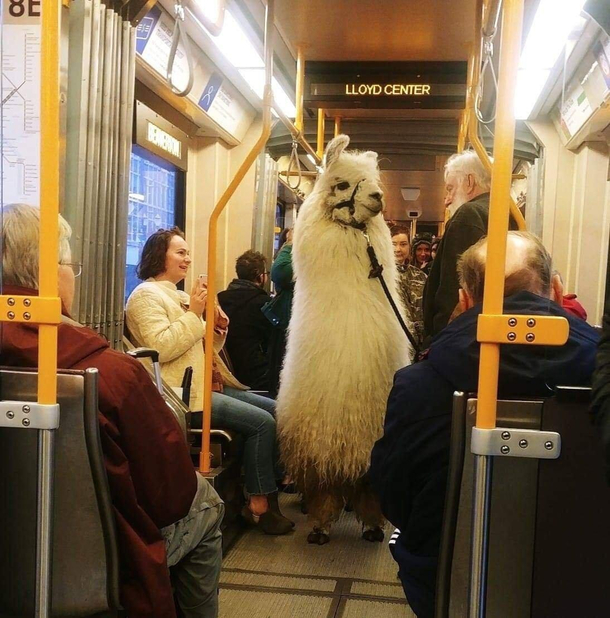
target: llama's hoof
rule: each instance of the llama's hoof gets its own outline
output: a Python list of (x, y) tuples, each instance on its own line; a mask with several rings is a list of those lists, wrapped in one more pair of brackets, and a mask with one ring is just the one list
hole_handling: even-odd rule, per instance
[(330, 541), (329, 535), (321, 531), (315, 529), (311, 532), (310, 532), (307, 538), (308, 543), (313, 544), (324, 545)]
[(300, 510), (302, 514), (306, 515), (308, 514), (308, 510), (306, 502), (304, 498), (302, 498), (300, 502)]
[(370, 542), (382, 542), (384, 539), (384, 534), (383, 529), (379, 527), (375, 527), (375, 528), (364, 530), (362, 534), (362, 538)]

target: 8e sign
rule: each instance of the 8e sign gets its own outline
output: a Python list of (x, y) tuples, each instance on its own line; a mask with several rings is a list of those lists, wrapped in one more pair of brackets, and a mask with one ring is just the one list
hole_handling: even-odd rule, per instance
[(41, 0), (9, 0), (9, 5), (8, 10), (11, 17), (21, 17), (25, 16), (30, 17), (41, 17), (41, 11), (40, 7), (41, 3)]

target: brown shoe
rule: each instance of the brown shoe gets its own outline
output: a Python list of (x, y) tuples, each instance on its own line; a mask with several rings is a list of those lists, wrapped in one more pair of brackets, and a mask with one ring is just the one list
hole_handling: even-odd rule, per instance
[(246, 522), (252, 525), (257, 526), (266, 534), (273, 535), (283, 535), (292, 531), (294, 527), (293, 523), (282, 515), (275, 512), (270, 509), (260, 516), (254, 515), (247, 506), (244, 506), (241, 513)]
[(289, 519), (284, 516), (281, 512), (279, 506), (278, 496), (278, 492), (276, 492), (267, 495), (267, 498), (269, 507), (269, 511), (270, 511), (289, 521), (293, 529), (295, 527), (295, 523)]

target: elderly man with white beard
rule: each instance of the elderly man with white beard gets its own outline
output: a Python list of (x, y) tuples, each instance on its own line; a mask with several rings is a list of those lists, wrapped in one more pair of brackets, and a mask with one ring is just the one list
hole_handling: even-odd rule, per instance
[[(473, 150), (451, 155), (445, 166), (445, 179), (446, 193), (444, 203), (449, 208), (451, 217), (439, 246), (425, 287), (423, 299), (424, 323), (424, 331), (427, 343), (447, 325), (452, 314), (458, 303), (459, 284), (456, 269), (459, 256), (482, 237), (487, 235), (491, 176)], [(510, 229), (517, 229), (511, 217)]]

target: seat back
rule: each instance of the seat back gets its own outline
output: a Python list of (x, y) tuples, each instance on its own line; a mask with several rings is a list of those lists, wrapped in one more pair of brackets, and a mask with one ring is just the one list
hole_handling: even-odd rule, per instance
[[(539, 618), (563, 615), (597, 615), (607, 604), (606, 557), (610, 551), (610, 493), (605, 485), (601, 448), (588, 414), (587, 389), (561, 389), (557, 396), (545, 401), (498, 401), (498, 427), (539, 429), (560, 432), (562, 440), (561, 454), (558, 460), (542, 460), (507, 457), (494, 457), (491, 487), (491, 505), (486, 606), (488, 618)], [(454, 395), (454, 413), (449, 473), (437, 585), (437, 617), (468, 615), (468, 592), (470, 580), (470, 552), (474, 458), (470, 450), (471, 431), (475, 419), (476, 401), (461, 392)], [(558, 587), (558, 578), (569, 584)]]
[[(87, 615), (116, 610), (119, 606), (119, 565), (114, 517), (101, 446), (98, 421), (97, 370), (63, 371), (58, 375), (58, 402), (60, 406), (60, 428), (56, 430), (54, 480), (52, 578), (52, 616)], [(34, 616), (36, 557), (36, 526), (38, 430), (4, 429), (0, 430), (0, 498), (3, 506), (0, 510), (0, 526), (3, 531), (0, 543), (0, 614)], [(2, 369), (0, 373), (0, 398), (4, 400), (36, 401), (37, 373), (28, 370)]]
[(548, 616), (606, 616), (610, 606), (610, 594), (608, 590), (608, 557), (610, 553), (610, 490), (606, 482), (603, 449), (598, 430), (591, 421), (589, 410), (591, 389), (559, 388), (556, 396), (545, 402), (542, 417), (542, 430), (559, 432), (562, 438), (562, 451), (559, 460), (540, 461), (533, 580), (532, 618), (542, 618)]

